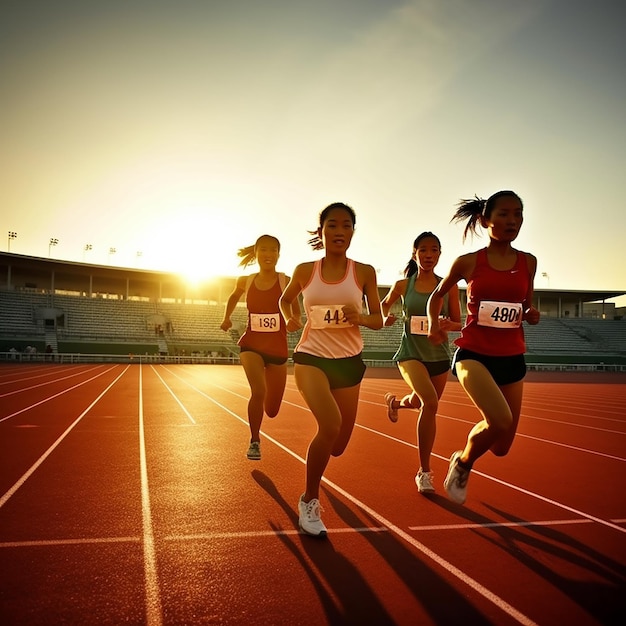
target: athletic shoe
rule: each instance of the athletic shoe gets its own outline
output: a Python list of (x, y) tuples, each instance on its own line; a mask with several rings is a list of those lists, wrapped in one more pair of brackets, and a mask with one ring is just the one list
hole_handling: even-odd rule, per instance
[(387, 406), (387, 415), (390, 421), (394, 423), (398, 422), (398, 409), (393, 407), (393, 403), (396, 399), (396, 396), (390, 393), (385, 393), (384, 400)]
[(434, 476), (433, 472), (424, 472), (420, 469), (415, 477), (415, 482), (417, 486), (419, 493), (434, 493), (435, 489), (433, 485), (432, 480)]
[(260, 460), (261, 458), (260, 442), (254, 441), (250, 443), (249, 448), (247, 452), (247, 458), (251, 460)]
[(325, 537), (328, 531), (320, 518), (320, 514), (321, 508), (319, 500), (314, 498), (305, 503), (303, 500), (303, 493), (298, 502), (299, 520), (299, 526), (305, 533), (316, 536)]
[(469, 471), (463, 468), (457, 463), (463, 451), (456, 451), (450, 457), (448, 473), (444, 481), (444, 487), (450, 499), (458, 504), (462, 504), (466, 501), (467, 487), (467, 483), (469, 476)]

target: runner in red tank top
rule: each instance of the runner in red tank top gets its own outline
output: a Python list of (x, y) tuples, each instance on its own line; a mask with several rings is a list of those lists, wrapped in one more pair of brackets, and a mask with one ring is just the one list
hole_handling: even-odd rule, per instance
[(488, 231), (490, 241), (486, 249), (460, 256), (454, 262), (447, 277), (442, 280), (428, 302), (429, 338), (436, 345), (446, 339), (438, 320), (445, 294), (462, 279), (467, 282), (467, 317), (459, 339), (453, 361), (453, 372), (484, 418), (470, 430), (464, 449), (452, 453), (444, 486), (451, 500), (463, 504), (466, 498), (468, 477), (475, 461), (490, 450), (497, 456), (505, 456), (513, 443), (521, 411), (523, 381), (526, 371), (523, 320), (530, 324), (538, 324), (540, 313), (533, 305), (533, 283), (537, 262), (533, 255), (516, 250), (511, 245), (519, 233), (523, 222), (523, 202), (513, 191), (499, 191), (485, 200), (478, 198), (461, 201), (453, 218), (457, 221), (468, 220), (463, 234), (476, 233), (479, 225)]
[(251, 435), (247, 456), (250, 460), (261, 460), (260, 430), (264, 413), (275, 418), (280, 408), (286, 383), (288, 351), (287, 342), (287, 329), (280, 312), (278, 301), (289, 278), (275, 271), (281, 244), (275, 236), (262, 235), (254, 245), (239, 250), (238, 254), (242, 259), (239, 266), (247, 267), (256, 261), (259, 266), (259, 272), (250, 276), (240, 276), (228, 300), (220, 328), (228, 332), (232, 326), (231, 316), (242, 295), (246, 294), (246, 304), (248, 311), (248, 319), (245, 331), (238, 341), (240, 348), (240, 361), (244, 369), (251, 391), (248, 407), (248, 417)]

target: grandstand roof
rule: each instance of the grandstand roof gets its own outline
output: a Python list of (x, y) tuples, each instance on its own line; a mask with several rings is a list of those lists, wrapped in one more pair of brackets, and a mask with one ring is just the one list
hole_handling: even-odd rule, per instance
[[(0, 251), (0, 288), (32, 288), (46, 290), (53, 288), (81, 291), (105, 292), (113, 290), (122, 293), (131, 291), (133, 295), (144, 295), (148, 297), (184, 297), (190, 289), (185, 283), (184, 277), (172, 272), (92, 264), (23, 255)], [(574, 290), (535, 288), (536, 297), (548, 296), (554, 298), (570, 299), (583, 302), (595, 302), (626, 295), (626, 289), (602, 290)], [(198, 285), (195, 290), (212, 294), (210, 298), (222, 300), (229, 295), (222, 290), (232, 288), (235, 277), (224, 276), (206, 281), (206, 285)], [(390, 286), (380, 285), (385, 289)]]

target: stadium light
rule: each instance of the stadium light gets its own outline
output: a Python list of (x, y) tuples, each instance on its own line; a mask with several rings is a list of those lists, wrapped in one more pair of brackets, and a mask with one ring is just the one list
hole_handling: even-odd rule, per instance
[(115, 254), (117, 251), (115, 247), (110, 247), (109, 250), (109, 255), (108, 253), (109, 259), (109, 263), (110, 261), (111, 255)]
[(546, 272), (542, 272), (542, 277), (546, 279), (548, 284), (548, 288), (550, 285), (550, 277), (548, 273)]
[(16, 239), (18, 235), (18, 233), (14, 231), (8, 231), (8, 250), (10, 253), (10, 248), (11, 240)]
[(85, 257), (86, 253), (92, 250), (93, 248), (92, 244), (86, 243), (83, 249), (83, 262), (85, 261)]
[(58, 245), (59, 241), (57, 238), (50, 238), (49, 241), (49, 249), (48, 254), (50, 258), (51, 255), (51, 248), (54, 246)]

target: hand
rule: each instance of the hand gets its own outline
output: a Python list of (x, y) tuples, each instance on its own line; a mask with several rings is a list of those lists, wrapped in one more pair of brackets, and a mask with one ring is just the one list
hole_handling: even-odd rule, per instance
[(226, 333), (232, 326), (232, 321), (229, 319), (227, 319), (222, 322), (220, 326), (221, 330), (225, 331)]
[(398, 319), (394, 314), (390, 313), (387, 317), (384, 317), (384, 325), (385, 327), (389, 327), (393, 325), (397, 320)]
[(446, 332), (454, 331), (459, 329), (459, 324), (453, 321), (448, 317), (440, 318), (439, 323), (440, 329)]
[(361, 311), (353, 305), (347, 305), (342, 307), (342, 311), (346, 320), (354, 326), (358, 326), (360, 323), (361, 315)]
[(523, 319), (527, 321), (527, 323), (531, 325), (535, 325), (539, 322), (540, 318), (540, 312), (532, 306), (527, 309), (524, 313)]
[(433, 345), (440, 345), (448, 341), (448, 335), (446, 331), (441, 328), (439, 324), (436, 324), (429, 328), (428, 339)]
[(291, 317), (287, 320), (286, 324), (286, 328), (288, 332), (294, 332), (302, 328), (302, 323), (300, 319), (298, 318)]

